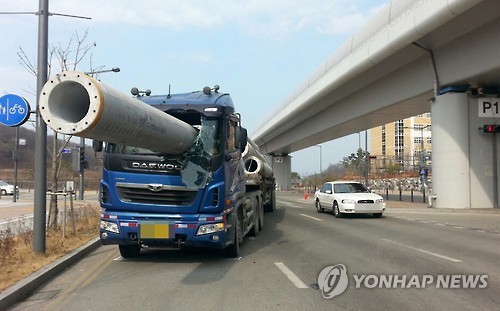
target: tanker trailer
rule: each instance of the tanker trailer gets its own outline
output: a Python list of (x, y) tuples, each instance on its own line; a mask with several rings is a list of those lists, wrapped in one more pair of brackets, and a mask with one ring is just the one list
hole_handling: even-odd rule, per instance
[(275, 211), (275, 179), (271, 165), (268, 160), (260, 151), (257, 145), (249, 137), (246, 146), (242, 156), (245, 169), (245, 175), (247, 191), (253, 191), (258, 190), (262, 192), (262, 198), (265, 211), (270, 212)]
[(246, 131), (241, 125), (240, 115), (235, 112), (234, 105), (229, 94), (219, 92), (219, 87), (206, 87), (201, 91), (177, 94), (155, 95), (134, 93), (134, 97), (128, 96), (80, 72), (63, 72), (48, 80), (40, 94), (40, 112), (47, 125), (57, 132), (83, 137), (105, 142), (103, 157), (103, 174), (100, 184), (100, 204), (102, 209), (100, 224), (100, 238), (103, 245), (116, 244), (123, 258), (138, 256), (144, 246), (181, 248), (185, 246), (217, 248), (228, 256), (235, 257), (239, 255), (239, 246), (246, 234), (256, 235), (263, 224), (263, 190), (246, 187), (246, 175), (241, 155), (247, 143)]

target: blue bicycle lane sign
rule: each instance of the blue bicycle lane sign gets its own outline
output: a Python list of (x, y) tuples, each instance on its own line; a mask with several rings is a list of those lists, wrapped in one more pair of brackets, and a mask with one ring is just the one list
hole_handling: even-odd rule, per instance
[(11, 94), (6, 94), (0, 98), (0, 123), (7, 126), (14, 127), (19, 126), (23, 124), (28, 120), (30, 113), (30, 107), (28, 102), (23, 98), (17, 95)]

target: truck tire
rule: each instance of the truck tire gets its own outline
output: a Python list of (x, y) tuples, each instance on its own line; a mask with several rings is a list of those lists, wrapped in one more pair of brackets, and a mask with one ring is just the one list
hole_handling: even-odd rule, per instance
[(276, 202), (275, 193), (274, 189), (271, 193), (271, 195), (270, 202), (265, 204), (265, 212), (274, 212), (276, 208)]
[(259, 199), (254, 197), (251, 199), (253, 214), (253, 225), (252, 229), (250, 229), (249, 235), (254, 237), (258, 235), (258, 233), (260, 230), (260, 219), (261, 217), (260, 212), (261, 208), (260, 206), (261, 204)]
[(239, 257), (240, 250), (239, 247), (239, 222), (237, 219), (236, 221), (234, 233), (234, 243), (224, 249), (224, 254), (226, 257), (235, 258)]
[(139, 256), (140, 252), (140, 247), (137, 245), (119, 245), (119, 249), (120, 253), (123, 258), (131, 258)]
[(261, 199), (260, 201), (259, 199), (260, 204), (259, 205), (259, 230), (262, 231), (264, 227), (264, 206)]

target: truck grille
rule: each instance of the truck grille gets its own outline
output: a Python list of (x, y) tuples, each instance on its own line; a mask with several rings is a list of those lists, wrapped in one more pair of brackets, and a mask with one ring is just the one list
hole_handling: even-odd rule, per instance
[(117, 183), (117, 191), (121, 200), (127, 202), (144, 204), (165, 205), (191, 205), (195, 199), (198, 191), (193, 190), (189, 190), (183, 187), (170, 187), (164, 186), (160, 189), (150, 190), (149, 185), (137, 184), (123, 184)]

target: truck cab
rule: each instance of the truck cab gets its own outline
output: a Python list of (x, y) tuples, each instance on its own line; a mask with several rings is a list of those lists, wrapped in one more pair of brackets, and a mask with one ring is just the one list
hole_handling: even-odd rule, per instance
[(138, 255), (142, 246), (197, 246), (223, 249), (235, 244), (237, 237), (235, 231), (238, 226), (237, 211), (244, 201), (245, 193), (245, 176), (241, 158), (241, 154), (246, 144), (246, 130), (240, 126), (240, 116), (234, 113), (234, 106), (229, 94), (204, 90), (204, 92), (196, 92), (158, 96), (137, 96), (138, 99), (194, 127), (198, 132), (196, 139), (186, 151), (180, 154), (168, 154), (116, 143), (107, 143), (104, 149), (103, 162), (103, 175), (100, 187), (100, 198), (102, 210), (100, 236), (103, 244), (118, 244), (123, 258)]

